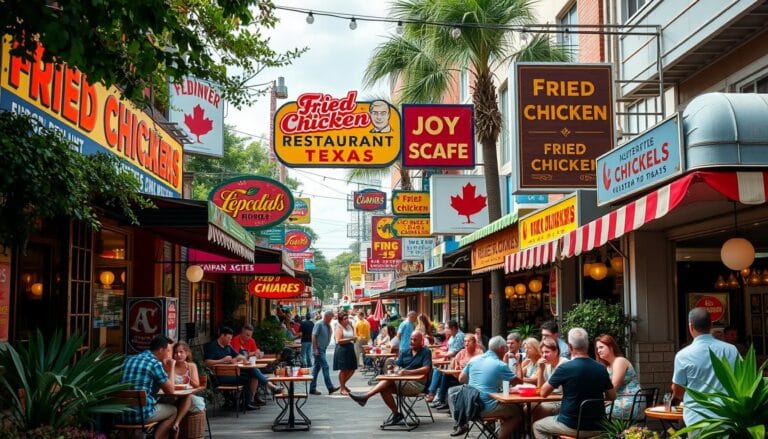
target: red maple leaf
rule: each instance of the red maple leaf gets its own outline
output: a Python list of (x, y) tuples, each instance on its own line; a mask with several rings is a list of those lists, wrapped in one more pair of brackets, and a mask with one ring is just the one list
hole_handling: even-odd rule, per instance
[(466, 224), (472, 223), (470, 216), (479, 212), (486, 207), (486, 203), (487, 197), (482, 195), (476, 195), (476, 187), (470, 183), (467, 183), (462, 189), (462, 194), (450, 197), (451, 199), (451, 207), (456, 210), (458, 214), (466, 216), (467, 220)]
[(212, 130), (213, 126), (213, 120), (204, 117), (205, 112), (200, 105), (196, 105), (193, 109), (193, 115), (185, 114), (184, 117), (184, 122), (192, 134), (196, 135), (197, 139), (196, 142), (200, 144), (200, 136), (205, 134)]

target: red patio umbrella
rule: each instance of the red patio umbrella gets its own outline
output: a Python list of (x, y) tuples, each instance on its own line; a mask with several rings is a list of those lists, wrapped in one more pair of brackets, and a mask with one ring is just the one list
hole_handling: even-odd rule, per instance
[(381, 299), (379, 299), (378, 301), (377, 299), (376, 307), (374, 311), (373, 316), (376, 320), (381, 321), (384, 317), (385, 313), (383, 304)]

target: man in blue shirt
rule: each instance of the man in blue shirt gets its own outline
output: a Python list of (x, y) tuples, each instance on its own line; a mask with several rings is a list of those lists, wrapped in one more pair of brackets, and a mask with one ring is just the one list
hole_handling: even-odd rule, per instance
[(447, 322), (448, 332), (450, 336), (447, 347), (447, 352), (443, 356), (447, 358), (452, 358), (460, 351), (464, 348), (464, 341), (465, 335), (459, 328), (457, 320), (451, 320)]
[[(501, 404), (491, 398), (489, 394), (498, 392), (502, 382), (515, 380), (516, 376), (502, 360), (507, 351), (506, 340), (500, 336), (495, 336), (488, 343), (488, 351), (481, 356), (469, 362), (462, 371), (459, 377), (459, 382), (465, 383), (479, 391), (483, 407), (481, 416), (497, 417), (501, 419), (501, 429), (498, 437), (504, 438), (511, 437), (522, 421), (523, 412), (518, 404)], [(461, 426), (450, 435), (457, 436), (466, 434), (467, 426)]]
[(414, 311), (409, 311), (407, 315), (407, 319), (402, 322), (398, 327), (396, 335), (400, 341), (399, 348), (399, 352), (410, 350), (410, 338), (412, 333), (415, 329), (417, 317), (417, 313)]
[(324, 378), (325, 384), (330, 395), (340, 389), (340, 387), (334, 386), (330, 377), (329, 366), (326, 357), (326, 352), (330, 341), (332, 330), (330, 324), (334, 315), (333, 311), (325, 311), (323, 319), (315, 323), (312, 331), (311, 340), (314, 358), (314, 366), (312, 371), (313, 379), (310, 386), (310, 393), (314, 395), (318, 395), (322, 394), (317, 390), (317, 380), (321, 370)]
[[(400, 391), (402, 396), (416, 396), (423, 392), (429, 383), (432, 366), (431, 352), (429, 348), (424, 347), (424, 335), (418, 331), (412, 331), (410, 338), (410, 349), (400, 351), (396, 364), (400, 370), (395, 371), (398, 375), (411, 376), (422, 376), (422, 381), (405, 381), (400, 384)], [(396, 392), (396, 382), (388, 380), (383, 380), (365, 394), (350, 393), (350, 397), (361, 406), (365, 406), (369, 398), (377, 394), (381, 394), (382, 398), (392, 412), (391, 424), (400, 424), (403, 420), (403, 416), (399, 411), (393, 396)]]
[[(739, 355), (736, 347), (716, 339), (710, 334), (712, 324), (710, 315), (705, 308), (699, 307), (691, 310), (688, 315), (688, 329), (694, 339), (692, 343), (678, 352), (675, 357), (672, 384), (672, 391), (675, 398), (683, 400), (685, 408), (683, 416), (686, 425), (690, 426), (701, 420), (716, 418), (714, 414), (704, 408), (693, 400), (685, 390), (687, 388), (703, 392), (709, 392), (713, 390), (725, 391), (715, 374), (709, 354), (710, 349), (719, 358), (726, 357), (732, 367)], [(695, 413), (699, 410), (702, 414)]]
[(541, 329), (541, 333), (542, 339), (547, 338), (551, 338), (557, 341), (560, 353), (560, 357), (570, 359), (571, 357), (568, 344), (560, 338), (559, 333), (559, 327), (557, 323), (553, 321), (547, 321), (542, 324)]
[[(534, 438), (539, 439), (560, 435), (575, 436), (581, 403), (587, 399), (594, 399), (615, 400), (616, 392), (605, 367), (588, 356), (589, 342), (587, 332), (581, 328), (572, 328), (568, 334), (568, 342), (571, 354), (571, 360), (558, 366), (550, 378), (541, 388), (541, 396), (548, 397), (556, 388), (563, 386), (563, 397), (559, 414), (554, 416), (545, 417), (534, 423)], [(604, 405), (587, 405), (582, 413), (582, 420), (580, 432), (580, 437), (590, 437), (599, 436), (601, 428), (600, 422), (605, 414)]]
[[(132, 383), (131, 390), (145, 390), (147, 403), (140, 414), (137, 406), (133, 412), (123, 415), (127, 422), (140, 423), (143, 415), (144, 422), (159, 422), (155, 429), (154, 437), (161, 439), (167, 438), (175, 419), (177, 410), (174, 405), (161, 403), (157, 403), (157, 394), (160, 388), (167, 394), (174, 394), (175, 361), (172, 357), (173, 347), (173, 341), (164, 335), (159, 334), (152, 339), (148, 349), (136, 355), (127, 357), (123, 365), (122, 383)], [(171, 376), (166, 373), (163, 367), (163, 362), (168, 363)]]

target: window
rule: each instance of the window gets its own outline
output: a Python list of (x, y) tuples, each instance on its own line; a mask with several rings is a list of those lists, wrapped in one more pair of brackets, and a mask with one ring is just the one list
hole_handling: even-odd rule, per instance
[[(578, 56), (579, 43), (578, 40), (579, 37), (578, 33), (570, 32), (563, 32), (558, 34), (558, 43), (566, 49), (568, 50), (571, 61), (578, 61)], [(559, 19), (559, 24), (566, 26), (571, 25), (578, 25), (577, 5), (574, 3), (570, 9)]]
[(510, 132), (511, 121), (509, 119), (509, 93), (508, 86), (504, 85), (500, 92), (500, 98), (499, 102), (502, 124), (499, 136), (499, 141), (501, 161), (500, 165), (503, 165), (511, 161)]
[(750, 82), (740, 88), (740, 93), (768, 93), (768, 75), (759, 79)]
[(163, 241), (163, 248), (162, 273), (162, 288), (163, 296), (170, 297), (175, 297), (175, 286), (177, 282), (175, 274), (176, 271), (174, 262), (177, 260), (174, 244)]
[(190, 285), (191, 291), (191, 321), (196, 324), (197, 333), (196, 336), (208, 340), (211, 336), (212, 304), (214, 288), (214, 282), (202, 281)]
[(661, 110), (659, 97), (654, 97), (638, 101), (626, 107), (624, 116), (625, 120), (624, 131), (624, 137), (637, 135), (660, 122), (663, 116), (659, 114)]
[(459, 98), (460, 102), (466, 102), (469, 98), (469, 74), (466, 68), (465, 68), (460, 71), (459, 86)]
[(640, 10), (643, 6), (652, 0), (622, 0), (622, 22), (626, 22)]

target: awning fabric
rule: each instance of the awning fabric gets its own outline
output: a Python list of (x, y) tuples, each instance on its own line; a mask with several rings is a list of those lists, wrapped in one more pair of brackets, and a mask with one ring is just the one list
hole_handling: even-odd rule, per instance
[(701, 196), (685, 200), (695, 184), (703, 183), (719, 196), (745, 204), (765, 204), (768, 191), (768, 172), (710, 172), (698, 171), (684, 176), (617, 209), (555, 240), (535, 246), (505, 257), (505, 270), (509, 273), (555, 261), (557, 246), (561, 248), (561, 257), (572, 257), (603, 245), (610, 240), (616, 239), (649, 223), (664, 216), (683, 203), (701, 200)]
[(463, 247), (485, 237), (504, 229), (517, 223), (518, 218), (517, 211), (504, 216), (460, 239), (459, 243), (459, 247)]

